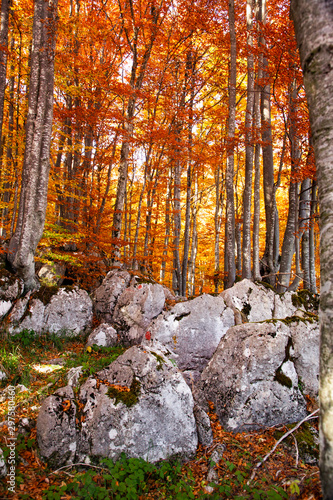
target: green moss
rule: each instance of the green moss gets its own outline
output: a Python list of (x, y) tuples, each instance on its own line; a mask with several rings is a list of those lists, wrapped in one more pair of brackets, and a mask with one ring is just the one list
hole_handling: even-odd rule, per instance
[(109, 387), (107, 394), (109, 397), (115, 399), (116, 406), (120, 401), (128, 407), (131, 407), (136, 404), (139, 398), (141, 391), (141, 384), (137, 379), (133, 378), (133, 381), (128, 391), (125, 387), (124, 390), (118, 389), (115, 387)]
[(157, 362), (157, 369), (158, 371), (162, 370), (163, 366), (163, 365), (165, 362), (165, 360), (161, 356), (156, 353), (152, 351), (151, 350), (151, 354), (156, 358)]
[(292, 382), (290, 378), (283, 373), (281, 367), (279, 367), (276, 371), (274, 379), (276, 381), (282, 385), (288, 387), (288, 388), (292, 388)]
[(287, 325), (291, 325), (293, 323), (298, 323), (296, 324), (303, 323), (305, 324), (310, 323), (314, 323), (318, 321), (318, 315), (305, 311), (304, 312), (304, 316), (291, 316), (283, 318), (277, 319), (275, 319), (275, 318), (262, 321), (261, 323), (271, 323), (275, 325), (279, 322), (283, 323)]
[(177, 315), (175, 318), (176, 321), (179, 321), (185, 317), (189, 316), (191, 313), (192, 312), (187, 312), (185, 313), (184, 311), (184, 313)]
[(268, 282), (262, 281), (261, 282), (260, 280), (255, 282), (256, 284), (261, 285), (267, 289), (269, 289), (273, 291), (275, 294), (276, 292), (276, 291), (274, 287), (270, 284)]
[(287, 362), (288, 361), (292, 361), (293, 359), (290, 353), (290, 349), (294, 346), (293, 345), (291, 338), (289, 338), (287, 344), (285, 348), (285, 357), (279, 368), (276, 371), (274, 379), (276, 381), (282, 385), (287, 387), (290, 388), (293, 386), (292, 381), (288, 376), (283, 373), (282, 368), (283, 364)]
[(37, 299), (38, 299), (45, 305), (47, 305), (50, 301), (53, 295), (57, 294), (58, 290), (59, 292), (59, 287), (56, 285), (49, 286), (45, 285), (42, 285), (37, 291), (32, 294), (32, 298)]
[(303, 289), (292, 295), (292, 302), (295, 307), (299, 308), (303, 307), (307, 312), (309, 309), (318, 311), (319, 307), (319, 296), (311, 293), (307, 290)]
[[(293, 433), (293, 435), (296, 439), (299, 452), (301, 459), (308, 463), (312, 463), (317, 461), (319, 457), (319, 448), (316, 442), (315, 436), (319, 432), (308, 422), (304, 422), (302, 426)], [(295, 446), (292, 436), (290, 436), (285, 439), (284, 444), (285, 445), (292, 448)], [(280, 439), (285, 433), (285, 431), (275, 431), (274, 436), (276, 440)], [(296, 424), (289, 424), (286, 427), (291, 430)]]
[(251, 310), (251, 305), (249, 303), (245, 303), (241, 311), (247, 318)]

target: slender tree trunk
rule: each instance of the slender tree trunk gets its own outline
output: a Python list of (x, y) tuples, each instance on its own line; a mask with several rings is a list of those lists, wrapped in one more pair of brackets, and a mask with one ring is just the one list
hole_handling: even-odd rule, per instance
[(313, 180), (312, 183), (311, 197), (310, 212), (310, 218), (309, 241), (309, 265), (310, 283), (310, 287), (309, 289), (311, 293), (316, 294), (317, 292), (316, 276), (315, 255), (315, 239), (314, 222), (317, 212), (317, 185), (315, 180)]
[(299, 221), (299, 238), (301, 241), (301, 257), (303, 277), (303, 288), (310, 290), (310, 251), (309, 238), (310, 216), (311, 194), (311, 181), (308, 177), (302, 181), (301, 188), (300, 198)]
[(234, 284), (236, 275), (235, 258), (235, 217), (234, 194), (234, 153), (235, 131), (236, 99), (236, 69), (237, 51), (235, 25), (234, 0), (229, 0), (229, 20), (230, 42), (230, 65), (229, 88), (229, 108), (228, 127), (227, 150), (226, 188), (226, 199), (227, 207), (226, 216), (227, 220), (226, 225), (226, 251), (227, 275), (226, 286), (230, 288)]
[[(9, 205), (11, 198), (11, 191), (13, 184), (13, 168), (14, 164), (13, 157), (13, 142), (14, 120), (14, 86), (15, 82), (14, 71), (14, 66), (12, 62), (11, 67), (11, 75), (9, 81), (9, 95), (8, 118), (8, 139), (6, 147), (6, 154), (7, 170), (4, 174), (7, 178), (4, 183), (3, 206), (1, 217), (1, 223), (0, 234), (5, 240), (8, 236), (8, 232), (10, 220), (9, 215)], [(13, 51), (15, 43), (13, 36), (11, 42), (11, 51)], [(1, 131), (0, 136), (1, 138)]]
[(191, 205), (192, 185), (192, 146), (193, 138), (192, 136), (193, 120), (194, 88), (194, 76), (195, 62), (193, 54), (190, 49), (187, 54), (186, 65), (185, 87), (184, 91), (186, 92), (187, 82), (188, 80), (190, 84), (189, 114), (188, 133), (188, 157), (187, 174), (186, 197), (185, 223), (184, 234), (184, 243), (183, 252), (181, 285), (182, 295), (186, 296), (186, 289), (188, 265), (190, 242)]
[[(254, 182), (254, 191), (253, 195), (254, 199), (253, 233), (253, 276), (254, 280), (261, 280), (260, 269), (259, 238), (260, 234), (260, 157), (261, 153), (260, 136), (260, 126), (261, 122), (260, 107), (260, 87), (259, 83), (262, 76), (262, 55), (259, 55), (258, 65), (257, 80), (255, 86), (254, 109), (254, 129), (255, 141), (254, 164), (255, 175)], [(259, 5), (258, 0), (255, 1), (256, 12), (256, 18), (258, 18), (258, 9)]]
[(8, 35), (9, 13), (10, 6), (11, 0), (2, 0), (1, 5), (1, 16), (0, 39), (0, 145), (2, 140), (2, 131), (4, 108), (4, 100), (6, 85), (7, 58), (8, 42)]
[(251, 211), (252, 189), (253, 165), (253, 139), (252, 135), (254, 96), (254, 69), (253, 42), (253, 37), (252, 33), (253, 25), (253, 0), (247, 0), (246, 10), (247, 24), (247, 48), (248, 52), (247, 59), (247, 101), (245, 121), (245, 142), (246, 146), (245, 171), (245, 181), (243, 195), (243, 231), (242, 254), (242, 278), (251, 279), (252, 275), (251, 270)]
[(295, 82), (293, 82), (290, 94), (290, 127), (289, 132), (291, 155), (291, 173), (289, 191), (289, 208), (288, 212), (287, 225), (285, 230), (282, 248), (281, 258), (277, 289), (279, 293), (284, 292), (289, 288), (292, 262), (293, 256), (295, 252), (295, 235), (297, 231), (296, 222), (296, 218), (298, 218), (297, 202), (298, 200), (298, 184), (293, 177), (293, 176), (299, 167), (300, 153), (299, 144), (299, 139), (297, 135), (296, 123), (295, 119), (297, 91)]
[(170, 215), (171, 211), (172, 186), (172, 172), (170, 168), (170, 172), (168, 178), (167, 190), (166, 197), (165, 220), (165, 228), (164, 245), (162, 261), (160, 277), (160, 281), (164, 282), (165, 278), (166, 270), (166, 266), (168, 251), (169, 241), (170, 237), (171, 219)]
[(174, 209), (173, 211), (174, 215), (173, 219), (174, 223), (173, 241), (174, 253), (173, 284), (173, 289), (177, 294), (182, 295), (181, 282), (181, 275), (180, 252), (180, 244), (181, 222), (181, 202), (180, 198), (181, 194), (181, 166), (179, 158), (179, 151), (175, 160), (174, 167), (174, 188), (173, 193), (174, 205)]
[(38, 286), (35, 276), (34, 254), (38, 243), (42, 235), (44, 226), (47, 201), (47, 194), (50, 163), (50, 151), (53, 111), (54, 60), (57, 14), (57, 0), (36, 0), (34, 11), (33, 36), (33, 44), (29, 90), (29, 105), (26, 126), (26, 140), (18, 218), (15, 232), (10, 241), (7, 258), (13, 269), (23, 278), (26, 290), (33, 289)]
[(332, 200), (333, 168), (333, 67), (331, 63), (333, 42), (333, 2), (320, 0), (291, 0), (291, 16), (294, 22), (297, 41), (299, 47), (305, 87), (310, 114), (310, 118), (318, 181), (320, 213), (320, 249), (321, 267), (320, 328), (321, 339), (320, 347), (320, 473), (324, 500), (333, 499), (333, 340), (333, 251), (333, 205)]
[[(132, 137), (134, 128), (133, 121), (138, 93), (141, 89), (144, 79), (148, 63), (155, 40), (157, 32), (157, 26), (159, 18), (160, 10), (153, 6), (153, 1), (151, 6), (152, 18), (152, 31), (150, 34), (150, 41), (146, 46), (140, 62), (139, 34), (141, 27), (138, 25), (134, 15), (133, 4), (133, 0), (129, 0), (128, 4), (130, 9), (132, 20), (134, 34), (133, 39), (130, 44), (133, 59), (131, 71), (130, 87), (132, 88), (132, 95), (129, 99), (124, 119), (123, 132), (123, 140), (121, 150), (118, 179), (117, 188), (116, 200), (114, 208), (112, 235), (112, 243), (113, 261), (118, 261), (120, 258), (120, 243), (122, 220), (127, 181), (128, 169), (128, 159), (130, 147), (130, 141)], [(122, 9), (120, 13), (127, 38), (129, 39)]]
[(220, 276), (220, 235), (222, 223), (223, 199), (222, 178), (221, 180), (222, 175), (221, 168), (220, 164), (218, 164), (215, 173), (215, 205), (214, 222), (215, 230), (214, 253), (214, 277), (215, 293), (218, 293), (219, 286), (221, 281)]
[[(274, 174), (273, 151), (271, 117), (271, 86), (269, 80), (269, 75), (267, 70), (268, 64), (266, 55), (263, 55), (263, 67), (262, 78), (267, 81), (262, 88), (261, 95), (261, 115), (262, 137), (263, 176), (264, 198), (265, 206), (266, 228), (266, 241), (264, 255), (262, 259), (263, 269), (263, 274), (269, 274), (268, 280), (273, 286), (275, 282), (275, 275), (276, 267), (274, 261), (274, 234), (275, 212), (276, 206), (274, 192)], [(260, 23), (266, 24), (266, 0), (260, 0), (259, 5), (258, 18)], [(265, 53), (266, 47), (266, 42), (264, 36), (260, 35), (260, 45)]]

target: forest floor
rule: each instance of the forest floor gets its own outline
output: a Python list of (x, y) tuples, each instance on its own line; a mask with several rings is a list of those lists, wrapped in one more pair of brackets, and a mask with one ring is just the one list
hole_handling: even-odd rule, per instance
[[(115, 464), (107, 460), (99, 466), (90, 467), (77, 465), (60, 469), (56, 471), (50, 469), (39, 456), (36, 444), (36, 420), (41, 402), (59, 387), (66, 385), (66, 371), (73, 366), (84, 366), (84, 377), (108, 364), (122, 352), (122, 348), (94, 348), (88, 353), (82, 338), (69, 339), (52, 336), (38, 337), (26, 331), (9, 339), (2, 333), (0, 347), (0, 366), (8, 375), (7, 380), (0, 382), (0, 445), (7, 459), (9, 454), (7, 421), (8, 401), (5, 390), (7, 386), (22, 384), (27, 389), (16, 394), (15, 422), (17, 427), (22, 419), (29, 419), (26, 428), (21, 427), (15, 443), (16, 457), (16, 479), (15, 494), (8, 490), (7, 478), (0, 480), (0, 499), (43, 499), (68, 500), (72, 498), (93, 499), (186, 499), (190, 498), (237, 499), (300, 499), (315, 500), (322, 499), (318, 465), (318, 417), (306, 422), (281, 442), (261, 466), (256, 467), (268, 453), (272, 451), (278, 440), (296, 425), (279, 426), (258, 432), (228, 433), (222, 428), (212, 406), (210, 415), (214, 436), (214, 443), (209, 449), (199, 446), (195, 458), (185, 464), (170, 462), (153, 465), (138, 459), (122, 459)], [(220, 444), (224, 445), (223, 457), (216, 463), (212, 462), (211, 456)], [(316, 410), (315, 402), (308, 400), (308, 411)], [(213, 483), (211, 491), (206, 490), (209, 483)]]

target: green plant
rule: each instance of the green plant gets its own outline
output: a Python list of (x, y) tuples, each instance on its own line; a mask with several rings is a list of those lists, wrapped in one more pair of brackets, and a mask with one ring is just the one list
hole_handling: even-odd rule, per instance
[(259, 500), (282, 500), (289, 497), (281, 487), (275, 487), (273, 486), (264, 490), (258, 487), (256, 483), (247, 484), (250, 471), (251, 471), (251, 464), (248, 464), (243, 471), (237, 469), (236, 465), (225, 460), (225, 465), (229, 473), (223, 475), (218, 484), (214, 483), (209, 484), (216, 490), (212, 495), (204, 495), (200, 498), (209, 498), (215, 500), (223, 498), (231, 498), (235, 500), (244, 500), (248, 499)]
[(0, 362), (4, 368), (6, 372), (10, 375), (16, 375), (19, 371), (20, 366), (22, 357), (19, 346), (15, 346), (3, 347), (0, 351)]
[(59, 486), (52, 486), (44, 492), (43, 498), (49, 500), (60, 500), (64, 494), (70, 495), (71, 498), (88, 499), (138, 500), (143, 495), (147, 494), (152, 489), (156, 489), (161, 494), (160, 498), (166, 499), (185, 500), (195, 498), (193, 491), (194, 480), (189, 472), (184, 474), (182, 467), (178, 462), (165, 462), (155, 465), (138, 458), (127, 458), (123, 453), (119, 460), (113, 463), (111, 459), (103, 459), (101, 473), (96, 473), (96, 470), (89, 470), (83, 473), (76, 473), (73, 481), (65, 485)]
[(32, 330), (25, 329), (20, 332), (14, 335), (13, 334), (12, 340), (13, 342), (17, 342), (21, 343), (23, 347), (27, 347), (31, 345), (36, 339), (36, 333)]
[(71, 368), (79, 366), (83, 366), (83, 372), (82, 376), (83, 378), (93, 374), (101, 370), (105, 367), (112, 363), (119, 356), (127, 349), (122, 346), (108, 347), (99, 347), (94, 345), (92, 348), (92, 353), (90, 353), (85, 350), (77, 356), (66, 361), (65, 368)]

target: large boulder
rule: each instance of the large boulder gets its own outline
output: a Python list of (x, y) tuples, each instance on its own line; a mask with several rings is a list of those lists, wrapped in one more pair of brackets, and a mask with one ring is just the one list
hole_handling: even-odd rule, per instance
[(220, 294), (228, 306), (232, 308), (235, 312), (241, 315), (241, 321), (237, 321), (238, 325), (242, 322), (258, 322), (268, 320), (274, 318), (282, 319), (287, 317), (292, 316), (296, 313), (297, 309), (292, 300), (293, 295), (290, 291), (280, 295), (275, 293), (272, 289), (267, 288), (263, 285), (259, 285), (247, 279), (243, 279), (232, 287), (225, 290)]
[(95, 291), (93, 295), (94, 310), (97, 316), (103, 321), (110, 323), (112, 322), (113, 312), (119, 297), (129, 285), (131, 280), (131, 276), (127, 271), (113, 270), (107, 274), (102, 283)]
[[(186, 460), (195, 454), (198, 441), (195, 419), (193, 413), (194, 404), (191, 392), (179, 371), (161, 353), (142, 346), (133, 346), (109, 366), (89, 378), (80, 388), (77, 403), (80, 413), (76, 415), (72, 388), (67, 386), (45, 400), (40, 411), (37, 422), (37, 438), (41, 454), (54, 468), (75, 461), (87, 461), (107, 457), (117, 460), (123, 452), (129, 457), (141, 457), (151, 462), (174, 457)], [(80, 421), (75, 428), (76, 416)]]
[(0, 300), (12, 301), (20, 297), (23, 292), (24, 288), (24, 284), (22, 279), (18, 278), (14, 275), (7, 271), (1, 268), (0, 281)]
[(183, 371), (188, 381), (196, 381), (214, 353), (221, 339), (230, 327), (235, 324), (233, 310), (227, 307), (222, 297), (215, 297), (205, 294), (192, 300), (176, 304), (171, 310), (162, 314), (150, 324), (148, 338), (144, 338), (144, 343), (149, 345), (151, 337), (153, 343), (157, 341), (168, 348), (179, 369)]
[(71, 386), (67, 386), (57, 390), (54, 394), (46, 398), (43, 403), (39, 412), (37, 420), (37, 441), (39, 448), (41, 454), (51, 467), (57, 467), (73, 463), (76, 451), (77, 443), (76, 418), (76, 407), (74, 393)]
[(299, 385), (304, 395), (309, 395), (313, 398), (318, 398), (319, 384), (320, 337), (320, 333), (318, 320), (311, 318), (305, 319), (294, 317), (289, 322), (290, 337), (292, 341), (292, 346), (290, 352), (298, 377)]
[(34, 330), (38, 334), (45, 332), (60, 334), (64, 333), (69, 334), (76, 335), (86, 331), (91, 327), (92, 318), (93, 314), (92, 309), (92, 302), (87, 292), (77, 288), (70, 290), (61, 288), (46, 299), (40, 290), (34, 294), (29, 294), (25, 297), (18, 300), (9, 315), (9, 324), (8, 329), (10, 333), (15, 334), (25, 329), (30, 330)]
[(129, 345), (139, 344), (142, 340), (152, 320), (158, 316), (162, 311), (164, 307), (166, 298), (168, 294), (165, 288), (161, 284), (145, 283), (141, 283), (127, 288), (118, 299), (113, 316), (113, 323), (117, 326), (117, 330), (120, 335), (120, 342)]
[(108, 367), (89, 379), (81, 388), (79, 396), (83, 406), (83, 421), (79, 447), (80, 461), (87, 455), (96, 457), (107, 456), (116, 461), (124, 451), (128, 457), (141, 457), (151, 462), (174, 457), (186, 460), (195, 454), (198, 441), (193, 409), (194, 404), (191, 392), (180, 373), (162, 354), (141, 346), (133, 346)]
[(15, 300), (19, 298), (23, 292), (24, 286), (23, 281), (4, 269), (1, 269), (0, 274), (0, 320), (9, 312), (12, 307)]
[(44, 330), (53, 333), (59, 333), (64, 332), (76, 335), (81, 333), (90, 328), (93, 316), (92, 305), (92, 301), (85, 290), (75, 288), (72, 290), (59, 289), (58, 293), (52, 297), (45, 309), (44, 320)]
[[(286, 323), (279, 322), (249, 323), (236, 326), (230, 329), (222, 339), (215, 353), (210, 362), (203, 372), (199, 385), (199, 392), (201, 400), (212, 401), (215, 405), (216, 411), (223, 426), (227, 429), (235, 432), (280, 424), (284, 424), (302, 419), (306, 414), (306, 402), (299, 386), (300, 380), (297, 372), (298, 366), (305, 366), (305, 360), (300, 361), (301, 354), (298, 347), (300, 331), (296, 327), (296, 334), (292, 336), (292, 331)], [(306, 327), (303, 325), (303, 345), (306, 344)]]

